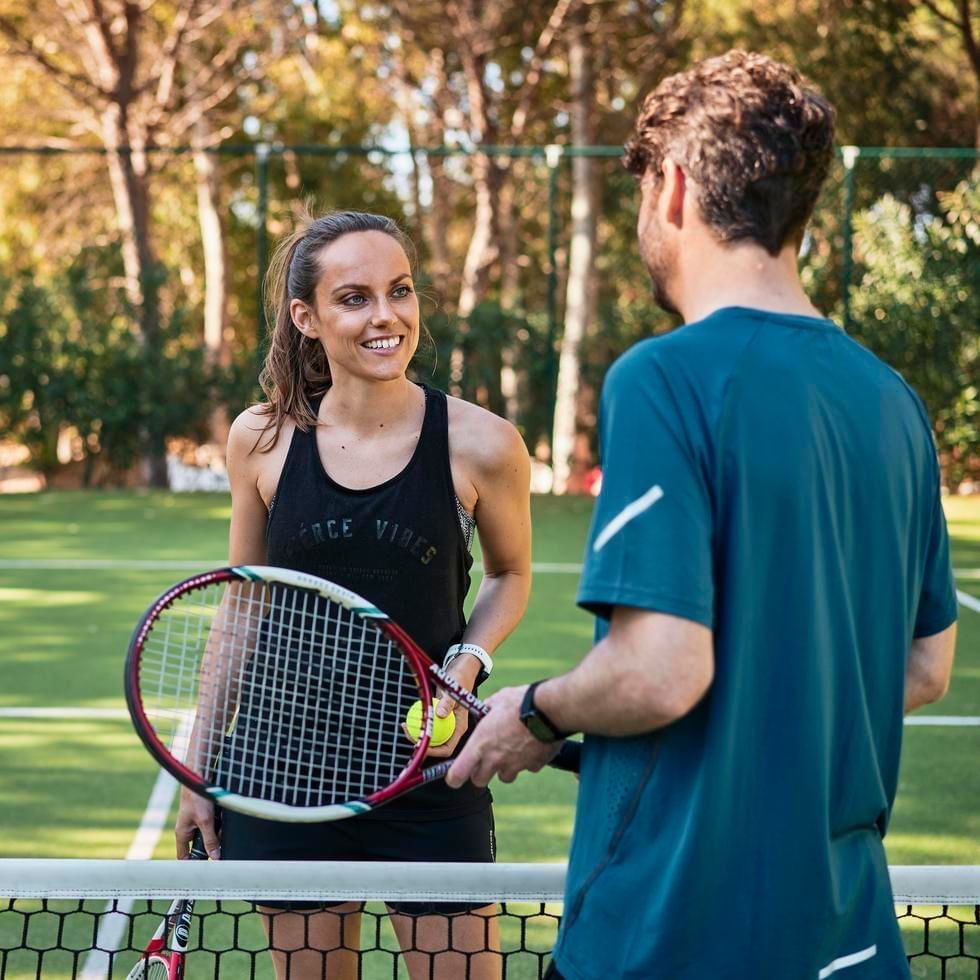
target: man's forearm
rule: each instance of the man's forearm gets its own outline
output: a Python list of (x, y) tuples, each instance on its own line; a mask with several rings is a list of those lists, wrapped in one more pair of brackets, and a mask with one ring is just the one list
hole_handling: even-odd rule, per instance
[[(705, 629), (702, 635), (692, 639), (690, 623), (675, 631), (660, 618), (656, 639), (650, 639), (649, 618), (645, 622), (635, 619), (615, 624), (612, 632), (591, 650), (573, 670), (544, 682), (536, 689), (535, 702), (559, 729), (614, 736), (627, 736), (644, 733), (667, 725), (686, 714), (702, 697), (711, 679), (710, 632)], [(658, 656), (658, 648), (666, 643), (675, 653), (690, 645), (689, 655), (666, 657)]]
[(956, 627), (955, 623), (940, 633), (913, 640), (907, 662), (905, 678), (905, 714), (909, 713), (923, 706), (940, 700), (947, 691), (951, 674), (955, 649)]

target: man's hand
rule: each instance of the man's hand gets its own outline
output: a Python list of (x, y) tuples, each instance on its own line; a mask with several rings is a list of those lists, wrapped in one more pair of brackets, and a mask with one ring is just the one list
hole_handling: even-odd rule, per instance
[(486, 786), (495, 774), (504, 782), (511, 783), (522, 770), (539, 771), (557, 754), (560, 743), (543, 743), (534, 738), (520, 720), (520, 708), (527, 686), (502, 689), (486, 700), (491, 711), (475, 728), (469, 740), (446, 776), (446, 781), (452, 788), (459, 788), (467, 779), (478, 786)]

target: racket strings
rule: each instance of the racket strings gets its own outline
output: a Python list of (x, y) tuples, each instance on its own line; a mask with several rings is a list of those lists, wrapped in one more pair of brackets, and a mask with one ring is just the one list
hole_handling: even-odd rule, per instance
[(236, 583), (207, 586), (185, 594), (163, 613), (144, 644), (140, 680), (144, 709), (161, 737), (188, 766), (225, 789), (247, 796), (299, 806), (318, 806), (362, 798), (392, 783), (408, 764), (415, 747), (400, 727), (409, 706), (419, 695), (419, 682), (400, 648), (374, 622), (317, 593), (280, 584)]

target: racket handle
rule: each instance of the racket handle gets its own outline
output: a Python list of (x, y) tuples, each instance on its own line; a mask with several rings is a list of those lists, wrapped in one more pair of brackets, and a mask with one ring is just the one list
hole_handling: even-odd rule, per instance
[(191, 843), (190, 852), (190, 858), (196, 860), (208, 860), (208, 855), (204, 843), (203, 836), (200, 830), (196, 829), (194, 836)]
[(582, 744), (580, 740), (566, 739), (561, 742), (558, 753), (549, 764), (553, 768), (576, 774), (580, 772)]
[[(575, 774), (579, 774), (582, 745), (581, 741), (570, 739), (562, 740), (561, 745), (557, 754), (548, 764), (552, 768)], [(454, 763), (455, 759), (447, 759), (421, 772), (425, 783), (444, 777)]]

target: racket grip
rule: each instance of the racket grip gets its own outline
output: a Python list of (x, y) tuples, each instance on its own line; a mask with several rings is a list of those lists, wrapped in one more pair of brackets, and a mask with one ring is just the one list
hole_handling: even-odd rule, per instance
[(548, 765), (554, 768), (576, 774), (580, 772), (582, 744), (580, 740), (564, 739), (557, 754)]
[[(548, 764), (552, 768), (575, 774), (579, 774), (582, 746), (582, 741), (567, 739), (562, 741), (561, 745), (557, 754)], [(448, 759), (422, 771), (423, 781), (427, 783), (443, 777), (449, 771), (455, 759)]]
[(201, 831), (197, 829), (192, 840), (190, 850), (190, 858), (194, 860), (208, 860), (208, 855), (204, 843)]

